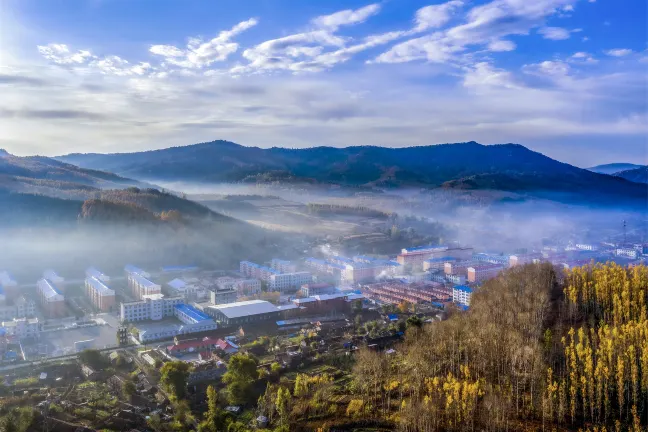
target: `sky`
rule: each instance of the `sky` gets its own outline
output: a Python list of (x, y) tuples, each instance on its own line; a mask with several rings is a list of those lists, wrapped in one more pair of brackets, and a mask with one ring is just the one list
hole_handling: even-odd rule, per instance
[(394, 147), (473, 141), (488, 144), (515, 142), (562, 161), (583, 167), (612, 162), (648, 163), (648, 93), (647, 8), (645, 0), (534, 0), (450, 1), (388, 0), (377, 2), (350, 0), (0, 0), (0, 147), (16, 155), (59, 155), (74, 152), (130, 152), (223, 139), (250, 146), (299, 148), (317, 146), (376, 145)]

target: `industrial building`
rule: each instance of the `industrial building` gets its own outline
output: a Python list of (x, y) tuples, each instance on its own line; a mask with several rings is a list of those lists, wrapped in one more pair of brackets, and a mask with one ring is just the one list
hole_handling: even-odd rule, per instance
[(473, 291), (470, 287), (463, 285), (458, 285), (453, 288), (453, 302), (460, 305), (469, 306), (470, 304)]
[(88, 277), (85, 281), (86, 294), (93, 306), (97, 309), (104, 312), (112, 311), (115, 305), (115, 291), (111, 289), (102, 281), (94, 277)]
[(171, 297), (167, 298), (162, 294), (154, 294), (152, 295), (145, 295), (140, 301), (121, 303), (120, 310), (120, 320), (123, 322), (129, 322), (149, 320), (160, 320), (166, 317), (170, 317), (174, 315), (174, 306), (184, 303), (183, 297)]
[(299, 307), (303, 314), (318, 314), (341, 313), (347, 312), (349, 308), (349, 304), (347, 301), (347, 295), (339, 293), (337, 294), (327, 294), (317, 295), (310, 297), (301, 298), (293, 300), (293, 304)]
[(203, 321), (212, 320), (209, 316), (198, 310), (192, 306), (185, 304), (179, 304), (174, 306), (174, 315), (181, 321), (186, 324), (195, 324)]
[(65, 311), (64, 296), (57, 288), (54, 283), (46, 279), (42, 279), (38, 281), (37, 286), (38, 298), (44, 313), (49, 317), (59, 317), (64, 315)]
[(128, 273), (128, 284), (134, 297), (137, 299), (142, 299), (146, 296), (161, 294), (161, 286), (151, 281), (142, 275), (138, 273)]
[(278, 319), (280, 315), (280, 310), (269, 302), (261, 300), (252, 300), (250, 301), (239, 302), (233, 303), (216, 305), (205, 308), (205, 312), (216, 320), (220, 325), (225, 327), (236, 326)]

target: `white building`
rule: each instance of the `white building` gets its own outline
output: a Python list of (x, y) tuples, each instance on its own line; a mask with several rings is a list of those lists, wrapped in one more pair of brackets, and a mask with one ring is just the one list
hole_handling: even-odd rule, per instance
[(637, 258), (639, 253), (636, 249), (628, 247), (624, 247), (620, 248), (616, 248), (616, 255), (619, 256), (627, 257), (632, 259), (636, 259)]
[(97, 269), (93, 267), (91, 267), (86, 270), (86, 277), (89, 278), (94, 277), (103, 282), (110, 282), (110, 277), (106, 275)]
[(462, 275), (454, 274), (447, 274), (449, 275), (445, 275), (446, 280), (455, 284), (464, 284), (466, 281), (466, 276)]
[(297, 266), (290, 261), (278, 259), (271, 259), (271, 265), (270, 267), (283, 273), (295, 273), (297, 270)]
[(33, 337), (36, 338), (40, 335), (40, 326), (38, 318), (15, 318), (11, 321), (2, 322), (2, 326), (5, 330), (7, 336), (12, 336), (20, 339)]
[(149, 320), (160, 320), (166, 317), (174, 316), (174, 306), (185, 303), (183, 297), (173, 297), (165, 298), (163, 294), (154, 294), (152, 295), (145, 295), (142, 300), (133, 302), (121, 303), (120, 310), (120, 320), (123, 322), (129, 322)]
[[(30, 317), (35, 316), (36, 312), (35, 302), (31, 300), (27, 300), (24, 296), (17, 298), (12, 305), (7, 305), (4, 300), (4, 295), (0, 294), (1, 299), (0, 302), (0, 321), (9, 321), (18, 318)], [(1, 286), (0, 288), (0, 292), (2, 292)]]
[(472, 289), (466, 286), (462, 285), (458, 285), (453, 287), (453, 302), (462, 305), (469, 306), (470, 304), (473, 291)]
[(184, 323), (160, 325), (148, 326), (142, 329), (138, 329), (139, 334), (138, 338), (141, 343), (147, 343), (152, 341), (172, 339), (176, 336), (202, 332), (216, 330), (219, 326), (211, 319), (197, 322), (193, 324), (184, 324)]
[(275, 274), (271, 275), (268, 281), (268, 290), (275, 291), (283, 292), (289, 290), (297, 290), (303, 285), (312, 282), (312, 275), (308, 272), (297, 272), (291, 273)]
[(188, 280), (176, 278), (171, 281), (167, 283), (168, 289), (172, 296), (183, 296), (186, 300), (190, 300), (195, 298), (199, 290), (198, 286), (194, 282), (198, 279), (192, 278)]
[(51, 281), (55, 284), (60, 284), (64, 283), (64, 278), (59, 275), (53, 270), (49, 269), (49, 270), (44, 271), (43, 276), (44, 279), (47, 279)]
[(590, 251), (594, 251), (598, 249), (593, 245), (591, 244), (584, 244), (580, 243), (582, 244), (577, 244), (575, 245), (576, 249), (581, 250)]
[(186, 324), (194, 324), (205, 321), (214, 321), (208, 316), (202, 312), (192, 306), (185, 304), (179, 304), (174, 307), (174, 315), (181, 321)]

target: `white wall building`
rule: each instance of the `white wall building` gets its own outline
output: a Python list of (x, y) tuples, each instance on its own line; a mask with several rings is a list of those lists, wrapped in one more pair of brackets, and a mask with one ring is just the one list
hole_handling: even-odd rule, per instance
[(138, 273), (129, 273), (128, 278), (128, 282), (132, 292), (136, 299), (141, 299), (145, 296), (152, 295), (161, 294), (161, 286), (151, 281), (145, 277)]
[(268, 290), (275, 291), (283, 292), (288, 290), (299, 289), (303, 285), (312, 282), (312, 275), (308, 272), (297, 272), (293, 273), (275, 274), (271, 275), (268, 281)]
[(86, 293), (94, 307), (102, 311), (111, 311), (115, 304), (115, 291), (108, 287), (105, 283), (94, 277), (90, 277), (85, 280)]
[(127, 276), (134, 273), (136, 274), (140, 274), (142, 276), (146, 278), (150, 278), (151, 276), (149, 273), (136, 266), (128, 264), (124, 268), (124, 270)]
[[(31, 317), (36, 315), (36, 309), (35, 302), (31, 300), (27, 300), (24, 296), (17, 298), (12, 305), (7, 305), (4, 301), (4, 295), (0, 295), (3, 298), (0, 301), (0, 321), (9, 321), (18, 318)], [(0, 287), (0, 292), (2, 291)]]
[(270, 267), (283, 273), (295, 273), (297, 270), (297, 266), (290, 261), (278, 259), (271, 259), (271, 263)]
[(619, 256), (627, 257), (632, 259), (636, 259), (637, 258), (639, 253), (636, 249), (627, 247), (622, 247), (624, 248), (617, 248), (616, 251), (616, 255)]
[(163, 294), (145, 295), (142, 300), (134, 302), (121, 303), (120, 308), (120, 320), (123, 322), (129, 322), (149, 320), (160, 320), (166, 317), (174, 316), (174, 306), (185, 303), (183, 297), (173, 297), (165, 298)]
[(453, 288), (453, 302), (462, 305), (469, 306), (470, 304), (473, 291), (472, 289), (466, 286), (462, 285), (458, 285)]
[(38, 318), (16, 318), (11, 321), (2, 322), (2, 326), (5, 330), (7, 336), (12, 336), (20, 339), (33, 337), (36, 338), (40, 335), (40, 326)]

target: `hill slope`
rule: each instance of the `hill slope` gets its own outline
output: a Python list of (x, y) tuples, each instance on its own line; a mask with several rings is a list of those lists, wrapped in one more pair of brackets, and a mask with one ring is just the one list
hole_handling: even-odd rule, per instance
[(621, 171), (614, 174), (615, 176), (620, 177), (633, 182), (640, 183), (648, 183), (648, 166), (642, 166), (637, 168)]
[(634, 169), (642, 167), (640, 165), (629, 163), (611, 163), (609, 164), (598, 165), (593, 167), (587, 168), (590, 172), (591, 171), (603, 174), (614, 174), (621, 171)]
[(130, 154), (73, 154), (57, 158), (84, 168), (101, 169), (140, 179), (206, 182), (291, 182), (332, 183), (344, 185), (437, 187), (467, 189), (498, 189), (570, 201), (611, 202), (644, 200), (646, 193), (646, 187), (606, 175), (596, 173), (559, 162), (517, 144), (483, 145), (474, 142), (403, 148), (388, 148), (369, 146), (338, 148), (322, 147), (299, 149), (245, 147), (226, 141), (213, 142)]

